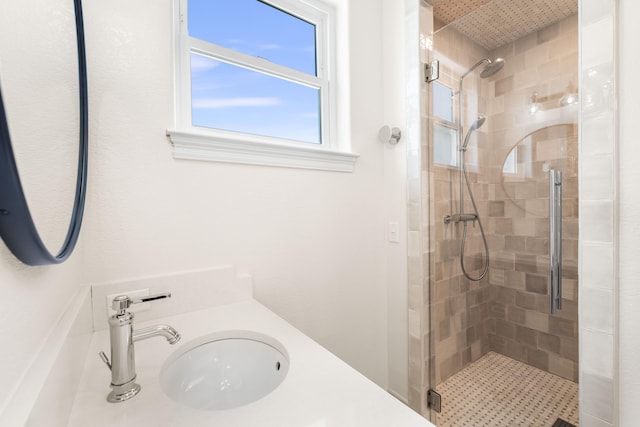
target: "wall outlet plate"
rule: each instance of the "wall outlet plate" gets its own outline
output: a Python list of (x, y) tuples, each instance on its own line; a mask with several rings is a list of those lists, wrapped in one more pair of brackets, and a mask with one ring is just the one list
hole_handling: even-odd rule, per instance
[[(149, 289), (148, 288), (144, 289), (140, 289), (136, 290), (124, 291), (119, 293), (107, 295), (106, 298), (106, 302), (107, 316), (109, 317), (113, 316), (116, 312), (112, 308), (112, 302), (115, 297), (122, 295), (126, 295), (133, 299), (149, 296)], [(129, 311), (134, 313), (139, 312), (146, 311), (150, 310), (150, 302), (133, 304), (129, 307)]]

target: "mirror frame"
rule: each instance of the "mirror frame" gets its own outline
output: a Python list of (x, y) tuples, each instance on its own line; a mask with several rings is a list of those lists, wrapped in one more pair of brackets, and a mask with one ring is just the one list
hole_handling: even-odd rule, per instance
[(58, 254), (54, 255), (47, 248), (41, 238), (33, 221), (21, 184), (11, 142), (5, 108), (0, 89), (0, 235), (9, 249), (19, 260), (28, 265), (45, 265), (62, 263), (71, 255), (77, 242), (83, 217), (87, 183), (88, 145), (88, 91), (85, 42), (81, 0), (74, 0), (78, 61), (79, 91), (79, 146), (78, 167), (73, 209), (66, 237)]
[[(503, 168), (500, 179), (502, 190), (509, 201), (520, 210), (521, 210), (540, 217), (540, 213), (529, 210), (524, 206), (517, 202), (510, 192), (507, 189), (505, 180), (504, 167), (506, 160), (513, 151), (517, 149), (523, 141), (540, 131), (555, 127), (562, 127), (566, 126), (570, 127), (574, 127), (577, 123), (559, 121), (536, 129), (529, 132), (523, 136), (513, 145), (511, 147), (502, 161), (502, 168)], [(576, 137), (577, 139), (578, 133), (571, 133), (564, 138)], [(548, 210), (544, 212), (548, 216)]]

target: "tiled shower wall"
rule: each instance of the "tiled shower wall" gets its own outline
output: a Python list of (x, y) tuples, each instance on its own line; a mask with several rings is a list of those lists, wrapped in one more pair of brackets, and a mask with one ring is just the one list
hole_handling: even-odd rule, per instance
[(432, 7), (424, 2), (413, 0), (405, 0), (405, 26), (406, 44), (405, 59), (407, 66), (407, 98), (406, 105), (407, 113), (406, 134), (407, 175), (408, 249), (408, 371), (408, 403), (411, 408), (429, 419), (429, 411), (426, 404), (426, 395), (431, 383), (429, 378), (430, 348), (429, 305), (429, 244), (428, 235), (424, 231), (429, 229), (429, 179), (422, 167), (422, 158), (425, 153), (426, 111), (421, 101), (425, 98), (427, 91), (426, 85), (422, 81), (422, 65), (429, 60), (428, 46), (433, 26), (433, 18)]
[[(460, 250), (464, 224), (444, 223), (444, 216), (459, 213), (460, 187), (459, 167), (424, 161), (423, 169), (429, 172), (434, 186), (429, 196), (431, 217), (429, 230), (431, 246), (430, 261), (433, 287), (431, 291), (431, 317), (433, 346), (431, 360), (435, 368), (432, 372), (432, 383), (437, 385), (489, 351), (487, 320), (489, 313), (491, 295), (488, 276), (480, 281), (471, 281), (462, 274), (460, 263)], [(482, 59), (489, 57), (489, 52), (450, 27), (445, 27), (434, 35), (433, 58), (440, 60), (440, 77), (438, 82), (453, 90), (454, 118), (458, 115), (458, 94), (460, 76)], [(490, 180), (489, 168), (491, 153), (486, 126), (474, 133), (466, 153), (468, 173), (480, 216), (487, 228), (488, 201)], [(463, 94), (463, 122), (465, 131), (479, 115), (487, 115), (487, 81), (479, 78), (480, 67), (464, 79)], [(468, 223), (465, 251), (465, 268), (473, 277), (481, 275), (484, 249), (478, 224)], [(465, 185), (465, 213), (474, 212)], [(425, 139), (425, 150), (433, 160), (432, 137)], [(429, 115), (427, 135), (432, 136), (435, 117)]]
[[(574, 15), (490, 52), (492, 57), (503, 57), (507, 63), (496, 80), (489, 83), (489, 93), (492, 94), (489, 119), (491, 144), (489, 198), (489, 227), (492, 233), (490, 278), (492, 294), (488, 319), (490, 349), (573, 381), (578, 381), (578, 280), (577, 273), (578, 239), (578, 161), (577, 105), (559, 107), (559, 100), (570, 92), (577, 92), (578, 70), (578, 16)], [(563, 295), (562, 308), (553, 316), (549, 314), (549, 169), (561, 170), (563, 174)], [(534, 113), (530, 111), (532, 99), (538, 102), (540, 109)], [(504, 161), (510, 153), (513, 163), (503, 171)]]
[[(637, 425), (635, 416), (626, 423), (616, 418), (615, 388), (616, 376), (617, 310), (618, 286), (616, 245), (619, 241), (616, 228), (619, 203), (622, 197), (618, 198), (616, 174), (617, 168), (618, 121), (616, 53), (617, 9), (619, 3), (615, 0), (601, 0), (597, 2), (582, 0), (580, 4), (581, 42), (580, 69), (581, 74), (582, 104), (580, 139), (580, 288), (581, 292), (580, 305), (580, 427), (596, 427)], [(634, 16), (626, 18), (629, 25), (638, 26)], [(637, 370), (637, 353), (632, 351), (634, 370)], [(630, 280), (626, 286), (636, 286), (636, 281)], [(637, 40), (627, 40), (628, 45), (633, 45)]]
[[(462, 276), (460, 265), (461, 224), (444, 224), (443, 216), (459, 212), (459, 168), (434, 163), (430, 136), (424, 142), (423, 173), (431, 182), (422, 204), (428, 202), (429, 222), (425, 242), (431, 282), (430, 299), (432, 384), (436, 385), (491, 350), (495, 351), (572, 380), (577, 381), (577, 220), (577, 106), (558, 108), (559, 99), (569, 91), (577, 91), (577, 16), (573, 16), (491, 52), (474, 43), (449, 26), (435, 33), (432, 56), (440, 61), (440, 83), (452, 89), (456, 103), (460, 76), (482, 58), (504, 57), (506, 64), (502, 71), (489, 79), (479, 79), (480, 68), (464, 78), (463, 103), (464, 136), (471, 122), (483, 114), (489, 119), (472, 137), (465, 161), (490, 248), (491, 265), (490, 274), (478, 283)], [(564, 171), (563, 218), (564, 308), (554, 316), (549, 316), (548, 277), (549, 266), (548, 167)], [(482, 269), (483, 247), (478, 224), (468, 223), (465, 253), (465, 265), (472, 276), (478, 276)], [(503, 178), (503, 163), (509, 152), (517, 145), (519, 176)], [(542, 110), (535, 114), (528, 112), (530, 99), (534, 92)], [(435, 117), (428, 116), (426, 134), (432, 136)], [(465, 212), (473, 212), (465, 187)], [(424, 109), (428, 112), (431, 101), (427, 94)]]

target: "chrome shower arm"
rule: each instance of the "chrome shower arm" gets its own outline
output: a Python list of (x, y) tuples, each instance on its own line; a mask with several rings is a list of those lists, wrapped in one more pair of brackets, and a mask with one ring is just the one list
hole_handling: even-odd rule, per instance
[(478, 67), (484, 63), (490, 64), (491, 62), (492, 61), (487, 58), (483, 58), (476, 63), (460, 77), (460, 84), (462, 84), (462, 80), (469, 74), (475, 70)]

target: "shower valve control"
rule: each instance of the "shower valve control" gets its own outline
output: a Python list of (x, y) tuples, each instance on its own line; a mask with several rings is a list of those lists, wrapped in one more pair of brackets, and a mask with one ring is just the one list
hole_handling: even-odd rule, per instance
[(445, 224), (462, 222), (467, 222), (472, 221), (474, 225), (477, 220), (478, 220), (478, 216), (476, 214), (470, 213), (463, 213), (459, 214), (447, 215), (444, 218), (444, 222)]

